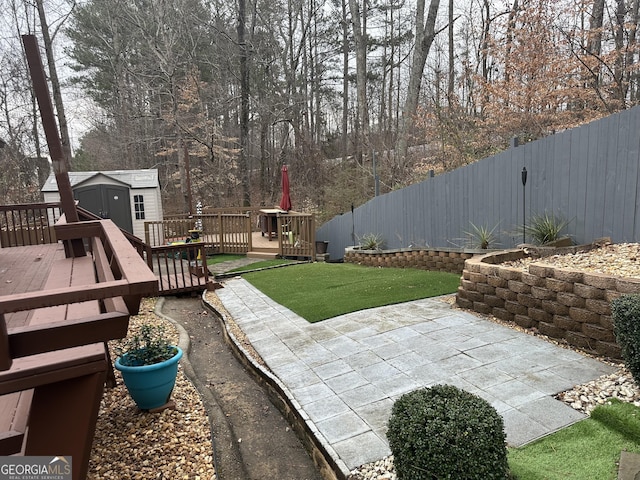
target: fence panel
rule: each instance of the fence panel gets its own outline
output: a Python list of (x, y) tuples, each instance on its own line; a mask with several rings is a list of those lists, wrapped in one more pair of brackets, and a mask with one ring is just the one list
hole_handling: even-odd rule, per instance
[[(609, 236), (615, 242), (640, 242), (640, 106), (592, 123), (510, 149), (497, 155), (405, 188), (376, 197), (351, 212), (336, 217), (320, 227), (317, 234), (319, 240), (328, 241), (331, 258), (343, 258), (345, 246), (353, 245), (366, 233), (380, 234), (389, 248), (400, 248), (419, 242), (434, 247), (451, 247), (462, 240), (471, 222), (492, 227), (499, 224), (498, 240), (503, 248), (510, 248), (522, 242), (522, 221), (529, 222), (533, 215), (551, 213), (571, 221), (567, 230), (576, 243), (586, 243), (600, 237)], [(528, 177), (526, 187), (521, 186), (522, 166), (527, 167)]]

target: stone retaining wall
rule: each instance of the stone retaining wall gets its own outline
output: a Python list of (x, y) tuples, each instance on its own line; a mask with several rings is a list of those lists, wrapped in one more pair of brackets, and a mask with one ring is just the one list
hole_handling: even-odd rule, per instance
[(344, 256), (344, 262), (376, 267), (388, 267), (403, 268), (408, 267), (428, 270), (441, 271), (462, 274), (465, 261), (473, 257), (474, 252), (455, 249), (408, 249), (386, 250), (361, 250), (353, 248), (346, 248)]
[(602, 274), (555, 267), (541, 260), (529, 265), (528, 273), (517, 268), (498, 265), (503, 262), (519, 259), (525, 256), (523, 250), (494, 253), (475, 257), (466, 261), (457, 295), (457, 304), (461, 307), (485, 314), (489, 314), (506, 321), (511, 321), (527, 329), (535, 329), (542, 334), (553, 338), (566, 340), (569, 344), (587, 352), (619, 360), (621, 359), (620, 347), (615, 343), (610, 305), (610, 301), (624, 293), (640, 293), (640, 280), (609, 276)]

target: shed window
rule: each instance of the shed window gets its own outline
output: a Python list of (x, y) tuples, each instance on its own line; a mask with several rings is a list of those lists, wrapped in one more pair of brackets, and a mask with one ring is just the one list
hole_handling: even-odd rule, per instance
[(136, 220), (144, 220), (145, 218), (144, 202), (143, 195), (134, 195), (134, 202), (135, 216)]

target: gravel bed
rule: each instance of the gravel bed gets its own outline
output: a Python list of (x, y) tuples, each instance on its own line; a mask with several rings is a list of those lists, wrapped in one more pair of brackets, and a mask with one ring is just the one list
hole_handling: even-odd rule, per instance
[[(106, 388), (101, 405), (90, 460), (88, 480), (143, 480), (156, 479), (211, 480), (216, 479), (211, 434), (206, 412), (198, 392), (180, 368), (172, 396), (176, 409), (166, 409), (157, 413), (141, 412), (130, 397), (122, 381), (120, 372), (116, 371), (118, 385), (114, 388)], [(141, 305), (140, 314), (130, 319), (129, 335), (134, 335), (142, 323), (161, 324), (165, 326), (166, 332), (177, 344), (179, 334), (172, 324), (163, 320), (154, 314), (155, 299), (145, 299)], [(109, 342), (109, 348), (112, 359), (117, 357), (115, 350), (116, 342)]]

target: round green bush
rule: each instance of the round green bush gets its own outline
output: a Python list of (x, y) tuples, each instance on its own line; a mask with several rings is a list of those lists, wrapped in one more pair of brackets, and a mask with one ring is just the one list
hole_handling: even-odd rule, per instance
[(614, 333), (617, 342), (621, 349), (622, 356), (627, 367), (631, 373), (634, 379), (636, 384), (640, 384), (640, 295), (636, 294), (626, 294), (614, 299), (611, 303), (611, 308), (613, 321)]
[(507, 455), (503, 419), (489, 403), (477, 396), (451, 385), (437, 385), (430, 388), (421, 389), (405, 394), (394, 403), (388, 426), (387, 436), (394, 458), (394, 462), (399, 479), (409, 480), (463, 479), (467, 480), (508, 479)]

